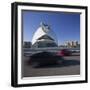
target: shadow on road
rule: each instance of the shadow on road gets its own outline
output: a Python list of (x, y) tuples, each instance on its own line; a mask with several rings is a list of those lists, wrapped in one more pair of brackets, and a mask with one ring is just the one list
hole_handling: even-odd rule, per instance
[(56, 64), (50, 65), (46, 65), (35, 67), (36, 68), (52, 68), (63, 67), (67, 67), (76, 65), (80, 65), (80, 61), (74, 60), (65, 60), (61, 63), (63, 64)]

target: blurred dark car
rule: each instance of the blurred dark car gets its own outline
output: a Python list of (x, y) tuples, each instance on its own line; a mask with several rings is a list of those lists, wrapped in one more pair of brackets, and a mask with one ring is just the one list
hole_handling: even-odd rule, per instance
[(58, 64), (62, 63), (63, 59), (64, 61), (63, 57), (57, 55), (50, 52), (39, 52), (41, 53), (32, 54), (34, 55), (30, 56), (30, 65), (31, 63), (32, 67), (36, 67), (46, 65)]
[(57, 53), (57, 55), (64, 56), (68, 56), (72, 55), (72, 52), (67, 49), (63, 49)]

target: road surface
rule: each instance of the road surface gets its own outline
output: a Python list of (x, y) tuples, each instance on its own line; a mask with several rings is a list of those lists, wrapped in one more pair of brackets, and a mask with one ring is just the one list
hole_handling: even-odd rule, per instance
[(79, 54), (75, 53), (71, 56), (64, 56), (65, 61), (64, 62), (61, 66), (61, 64), (59, 65), (46, 66), (42, 67), (34, 68), (29, 64), (27, 62), (29, 59), (29, 57), (25, 57), (24, 55), (22, 66), (22, 76), (25, 77), (33, 77), (44, 76), (48, 76), (63, 75), (80, 75), (80, 57), (79, 53), (77, 53)]

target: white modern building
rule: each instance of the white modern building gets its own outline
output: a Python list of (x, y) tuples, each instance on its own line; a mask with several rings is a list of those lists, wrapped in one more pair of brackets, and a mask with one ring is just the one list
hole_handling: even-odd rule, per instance
[(39, 48), (44, 47), (57, 47), (58, 45), (57, 37), (56, 36), (54, 32), (49, 25), (47, 25), (41, 22), (39, 27), (34, 34), (32, 40), (32, 47), (36, 47), (38, 48), (41, 47)]

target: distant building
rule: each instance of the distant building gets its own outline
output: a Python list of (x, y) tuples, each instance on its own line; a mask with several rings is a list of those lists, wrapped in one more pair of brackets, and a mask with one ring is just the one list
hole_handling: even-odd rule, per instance
[(77, 46), (79, 45), (78, 41), (75, 41), (74, 45)]
[(52, 28), (48, 25), (41, 22), (39, 27), (34, 34), (32, 40), (32, 47), (40, 48), (38, 47), (42, 48), (43, 47), (57, 47), (58, 46), (57, 39), (57, 38), (54, 32), (52, 32), (54, 31), (50, 29)]
[(31, 48), (31, 42), (24, 42), (23, 45), (24, 48)]
[(78, 42), (79, 41), (67, 41), (66, 43), (65, 41), (65, 46), (69, 47), (69, 48), (81, 46), (80, 45)]

